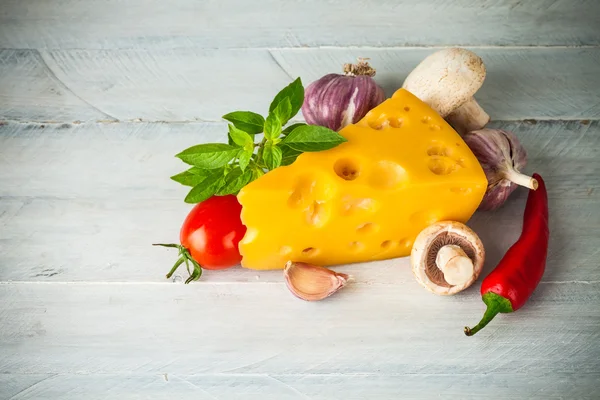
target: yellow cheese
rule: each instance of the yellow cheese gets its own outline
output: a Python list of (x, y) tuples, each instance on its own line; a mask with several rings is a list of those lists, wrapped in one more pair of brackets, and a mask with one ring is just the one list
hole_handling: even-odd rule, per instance
[(303, 154), (291, 165), (275, 169), (249, 184), (239, 192), (238, 198), (243, 207), (242, 220), (248, 231), (239, 246), (242, 257), (242, 266), (253, 269), (282, 269), (288, 260), (306, 262), (324, 266), (384, 259), (409, 255), (414, 240), (419, 232), (432, 223), (442, 220), (467, 221), (481, 202), (487, 187), (487, 180), (476, 158), (458, 134), (434, 110), (404, 89), (400, 89), (394, 95), (372, 110), (358, 123), (345, 127), (340, 132), (348, 141), (330, 150)]

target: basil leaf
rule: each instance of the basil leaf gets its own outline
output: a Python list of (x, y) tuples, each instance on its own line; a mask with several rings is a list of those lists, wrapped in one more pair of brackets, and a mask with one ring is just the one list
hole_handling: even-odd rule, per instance
[(222, 173), (223, 169), (221, 168), (217, 170), (213, 169), (204, 169), (196, 167), (192, 167), (187, 170), (171, 177), (171, 179), (183, 185), (192, 187), (198, 185), (209, 175), (217, 173)]
[(225, 165), (234, 158), (240, 148), (229, 145), (218, 143), (213, 143), (211, 144), (204, 144), (193, 146), (176, 155), (176, 156), (186, 163), (201, 168), (211, 169), (221, 167)]
[(220, 196), (231, 194), (237, 194), (241, 188), (242, 188), (248, 183), (249, 183), (252, 177), (252, 171), (249, 169), (243, 172), (240, 167), (236, 167), (225, 177), (225, 181), (224, 185), (220, 188), (216, 194)]
[(282, 142), (288, 146), (296, 150), (306, 152), (310, 152), (326, 150), (333, 148), (342, 143), (347, 141), (344, 137), (332, 130), (324, 127), (311, 125), (296, 127)]
[(251, 181), (252, 181), (259, 178), (264, 175), (264, 172), (260, 167), (256, 166), (250, 170), (252, 170), (252, 177)]
[(199, 203), (206, 200), (211, 197), (217, 193), (224, 182), (223, 169), (218, 169), (213, 173), (209, 175), (199, 184), (193, 187), (186, 197), (184, 201), (187, 203), (194, 204)]
[(302, 106), (304, 99), (304, 89), (300, 77), (299, 77), (279, 92), (274, 99), (271, 104), (269, 108), (269, 113), (273, 112), (280, 102), (282, 102), (285, 98), (289, 98), (291, 106), (290, 118), (297, 114)]
[(183, 185), (193, 187), (201, 183), (207, 176), (203, 175), (194, 174), (188, 171), (183, 172), (175, 175), (171, 177), (171, 179)]
[(292, 164), (296, 159), (302, 152), (294, 149), (286, 145), (282, 145), (284, 146), (281, 146), (282, 152), (282, 158), (281, 165), (284, 166)]
[(273, 113), (278, 120), (282, 126), (286, 124), (292, 116), (291, 114), (292, 108), (291, 103), (289, 98), (284, 98), (273, 111)]
[(240, 150), (238, 154), (238, 160), (239, 166), (243, 172), (249, 164), (254, 151), (254, 145), (249, 145), (251, 146), (247, 146)]
[(308, 124), (304, 123), (295, 123), (285, 128), (282, 132), (283, 135), (286, 136), (290, 134), (294, 129), (300, 126), (305, 126)]
[(272, 140), (278, 138), (281, 132), (281, 124), (278, 118), (273, 114), (275, 113), (270, 113), (267, 117), (265, 122), (264, 131), (264, 135), (268, 140)]
[(233, 125), (229, 123), (229, 135), (235, 144), (241, 147), (243, 147), (249, 144), (253, 145), (254, 143), (253, 138), (246, 132), (242, 130), (237, 128)]
[(237, 112), (232, 112), (225, 115), (222, 118), (234, 124), (235, 127), (246, 132), (250, 134), (256, 134), (262, 132), (265, 120), (262, 116), (256, 113), (248, 111), (235, 111)]
[(272, 170), (280, 166), (282, 159), (282, 152), (281, 148), (271, 143), (266, 143), (264, 147), (262, 156), (265, 164), (268, 169)]

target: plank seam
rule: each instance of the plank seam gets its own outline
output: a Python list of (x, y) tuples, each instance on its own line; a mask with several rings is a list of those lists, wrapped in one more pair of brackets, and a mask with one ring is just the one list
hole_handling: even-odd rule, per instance
[[(96, 124), (226, 124), (226, 120), (193, 119), (195, 120), (145, 120), (138, 118), (133, 119), (111, 120), (93, 120), (83, 121), (79, 120), (69, 121), (45, 120), (29, 120), (7, 119), (0, 119), (0, 126), (8, 124), (21, 124), (25, 125), (30, 124), (57, 125), (68, 123), (75, 125)], [(509, 119), (493, 120), (490, 122), (507, 123), (529, 123), (534, 124), (538, 122), (576, 122), (578, 121), (585, 125), (593, 122), (600, 121), (600, 118), (592, 117), (594, 118), (567, 118), (563, 117), (557, 118), (529, 117), (520, 119)], [(305, 119), (291, 119), (289, 123), (305, 122)]]
[(231, 51), (245, 51), (249, 50), (270, 51), (286, 51), (290, 50), (294, 51), (298, 50), (302, 51), (321, 50), (357, 50), (405, 49), (409, 50), (420, 49), (439, 49), (453, 47), (461, 47), (471, 49), (500, 49), (504, 50), (535, 49), (596, 49), (600, 48), (600, 44), (584, 45), (480, 45), (458, 44), (438, 44), (426, 45), (406, 44), (399, 46), (392, 46), (384, 45), (380, 46), (372, 45), (365, 46), (355, 45), (338, 46), (334, 45), (307, 46), (257, 47), (206, 47), (194, 45), (186, 46), (175, 46), (166, 48), (161, 46), (153, 47), (104, 47), (96, 48), (74, 47), (24, 47), (0, 47), (0, 51), (4, 50), (25, 51), (81, 51), (92, 52), (121, 51), (157, 51), (187, 49), (208, 50)]
[[(361, 372), (360, 372), (352, 373), (202, 373), (190, 374), (168, 373), (168, 378), (175, 377), (181, 379), (185, 377), (268, 377), (274, 376), (281, 377), (365, 377), (378, 376), (391, 377), (414, 376), (488, 376), (493, 374), (489, 372), (475, 373), (470, 372), (466, 373), (457, 372), (447, 373), (430, 372), (422, 373), (412, 373), (408, 372), (404, 373)], [(53, 377), (64, 376), (155, 376), (164, 379), (164, 373), (144, 372), (146, 373), (116, 372), (62, 372), (54, 374), (46, 379)], [(42, 375), (46, 373), (35, 372), (31, 373), (23, 372), (11, 373), (13, 372), (0, 372), (0, 375), (18, 375), (22, 376), (35, 375)], [(577, 375), (586, 376), (599, 376), (600, 372), (596, 371), (590, 372), (579, 372), (578, 370)], [(512, 376), (521, 375), (521, 373), (509, 372), (496, 372), (492, 375)]]
[[(133, 281), (129, 282), (125, 281), (12, 281), (0, 281), (0, 286), (21, 285), (59, 285), (82, 286), (106, 285), (125, 286), (154, 285), (183, 285), (183, 283), (170, 281), (162, 282), (157, 282), (147, 281), (149, 282)], [(201, 281), (193, 283), (193, 285), (211, 285), (215, 286), (234, 285), (278, 285), (282, 286), (286, 283), (283, 281), (248, 281), (244, 282), (236, 281), (217, 281), (213, 282)], [(538, 285), (566, 285), (570, 284), (593, 285), (600, 284), (600, 280), (569, 280), (565, 281), (541, 281)], [(399, 285), (399, 283), (381, 283), (355, 282), (352, 286), (387, 286), (394, 287)]]

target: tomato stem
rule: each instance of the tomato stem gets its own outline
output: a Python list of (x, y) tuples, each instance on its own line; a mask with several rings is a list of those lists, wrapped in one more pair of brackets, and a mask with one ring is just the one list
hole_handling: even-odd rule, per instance
[[(177, 248), (179, 251), (179, 257), (170, 271), (167, 273), (166, 278), (170, 279), (177, 269), (184, 263), (190, 276), (186, 279), (185, 284), (189, 284), (191, 282), (199, 279), (202, 274), (202, 269), (199, 263), (193, 259), (190, 253), (184, 246), (176, 244), (153, 244), (153, 246), (159, 246), (171, 248)], [(193, 266), (193, 272), (190, 268), (190, 262)]]

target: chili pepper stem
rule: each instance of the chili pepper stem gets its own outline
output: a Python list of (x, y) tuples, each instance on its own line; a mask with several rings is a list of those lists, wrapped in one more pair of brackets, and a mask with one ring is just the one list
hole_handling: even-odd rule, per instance
[(499, 313), (509, 313), (513, 311), (510, 301), (502, 296), (492, 292), (488, 292), (483, 295), (482, 298), (487, 307), (483, 317), (479, 323), (475, 326), (473, 328), (465, 327), (464, 330), (465, 335), (472, 336), (482, 329)]
[(538, 189), (538, 183), (536, 179), (518, 172), (511, 168), (504, 171), (503, 174), (504, 178), (509, 180), (517, 184), (528, 188), (534, 190)]

